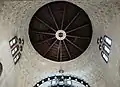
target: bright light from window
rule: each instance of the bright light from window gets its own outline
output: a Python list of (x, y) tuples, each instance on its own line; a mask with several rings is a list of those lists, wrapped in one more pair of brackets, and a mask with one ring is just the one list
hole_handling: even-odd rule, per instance
[(81, 81), (81, 84), (83, 84), (83, 81)]
[(15, 50), (15, 52), (18, 50), (16, 46), (14, 50)]
[(37, 84), (37, 87), (39, 87), (39, 84)]
[(72, 77), (69, 77), (69, 81), (71, 78)]
[(72, 84), (72, 81), (71, 80), (67, 80), (67, 84), (70, 85)]
[(44, 83), (44, 80), (41, 82)]
[(17, 42), (17, 37), (16, 36), (14, 37), (9, 41), (10, 47), (13, 47)]
[(14, 45), (16, 43), (16, 39), (13, 39), (12, 43), (13, 42)]
[(103, 38), (101, 36), (100, 38), (100, 43), (102, 43), (103, 42)]
[[(77, 86), (79, 84), (83, 85), (84, 87), (90, 87), (89, 84), (84, 81), (85, 81), (76, 77), (76, 76), (74, 77), (74, 76), (64, 76), (65, 75), (51, 76), (51, 77), (45, 78), (40, 81), (39, 83), (37, 82), (37, 84), (34, 87), (43, 87), (41, 85), (47, 82), (49, 82), (50, 85), (48, 87), (79, 87)], [(69, 77), (72, 79), (69, 79)], [(56, 77), (56, 79), (55, 78)], [(63, 77), (64, 77), (64, 78)], [(62, 78), (63, 78), (63, 79)], [(49, 81), (50, 80), (50, 81)], [(77, 84), (76, 84), (77, 83)]]
[(13, 56), (15, 54), (15, 50), (12, 50), (11, 54), (12, 53)]
[(110, 54), (110, 49), (108, 47), (108, 45), (107, 47), (104, 43), (103, 46), (103, 50), (104, 50), (108, 53), (106, 54)]
[(106, 64), (109, 60), (109, 58), (102, 50), (101, 54), (103, 58), (106, 62)]
[(15, 57), (14, 60), (15, 65), (16, 63), (19, 59), (20, 59), (21, 55), (20, 51)]
[(14, 57), (14, 62), (16, 62), (18, 57), (18, 55), (15, 59)]
[(14, 45), (13, 44), (12, 40), (11, 42), (10, 40), (10, 46)]
[(64, 83), (65, 82), (61, 81), (60, 80), (59, 85), (63, 85)]
[(88, 87), (88, 85), (84, 86), (87, 87)]
[(18, 49), (18, 44), (16, 47), (11, 50), (12, 55), (14, 56), (16, 52), (17, 52), (19, 48)]
[(52, 80), (52, 85), (56, 85), (57, 81), (56, 83), (56, 80)]
[(50, 80), (50, 78), (47, 79)]
[(111, 39), (107, 36), (105, 34), (104, 39), (104, 40), (110, 47), (112, 44), (112, 39)]

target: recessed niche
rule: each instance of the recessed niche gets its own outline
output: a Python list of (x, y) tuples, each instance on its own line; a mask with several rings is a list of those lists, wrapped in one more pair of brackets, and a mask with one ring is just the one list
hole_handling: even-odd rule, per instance
[(31, 20), (29, 26), (29, 37), (32, 44), (36, 51), (45, 58), (55, 61), (60, 62), (64, 61), (68, 61), (76, 58), (86, 51), (85, 50), (88, 48), (88, 47), (91, 41), (92, 35), (92, 27), (91, 22), (87, 14), (83, 9), (72, 3), (65, 1), (54, 1), (43, 6), (36, 11)]

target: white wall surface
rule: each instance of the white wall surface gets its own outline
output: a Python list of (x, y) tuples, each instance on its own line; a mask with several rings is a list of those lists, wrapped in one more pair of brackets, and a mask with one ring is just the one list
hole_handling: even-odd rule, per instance
[[(76, 59), (67, 62), (59, 63), (48, 60), (42, 57), (35, 51), (30, 42), (28, 34), (29, 24), (30, 21), (33, 15), (40, 7), (49, 2), (53, 1), (55, 0), (35, 0), (33, 1), (4, 1), (4, 4), (1, 5), (0, 20), (0, 50), (0, 59), (1, 57), (4, 62), (5, 66), (4, 64), (5, 70), (3, 75), (7, 78), (5, 79), (4, 77), (1, 81), (4, 86), (0, 86), (1, 87), (13, 87), (31, 87), (37, 83), (37, 81), (39, 81), (44, 78), (48, 76), (54, 75), (59, 72), (60, 66), (65, 70), (65, 74), (70, 74), (75, 75), (83, 79), (90, 84), (91, 87), (120, 87), (119, 82), (118, 71), (119, 63), (117, 62), (119, 58), (120, 48), (120, 39), (118, 38), (120, 34), (119, 33), (120, 31), (119, 27), (120, 23), (118, 19), (119, 19), (120, 7), (120, 3), (116, 3), (119, 1), (107, 0), (67, 0), (79, 6), (85, 10), (88, 14), (91, 20), (93, 27), (93, 35), (91, 43), (87, 50), (79, 57)], [(22, 57), (16, 66), (13, 65), (12, 58), (10, 54), (10, 51), (8, 43), (9, 39), (14, 36), (15, 35), (16, 35), (24, 38), (25, 42)], [(113, 40), (112, 52), (111, 53), (110, 58), (111, 58), (109, 64), (105, 64), (105, 63), (101, 57), (98, 48), (96, 41), (98, 37), (104, 35), (104, 34), (108, 34)], [(15, 68), (16, 78), (12, 78), (15, 76), (14, 71), (14, 66)], [(9, 73), (8, 72), (7, 70), (10, 70)], [(16, 85), (15, 81), (17, 81)], [(6, 48), (3, 50), (1, 49)], [(115, 30), (112, 29), (115, 28)], [(114, 77), (114, 82), (113, 80)], [(8, 82), (11, 81), (13, 82)]]

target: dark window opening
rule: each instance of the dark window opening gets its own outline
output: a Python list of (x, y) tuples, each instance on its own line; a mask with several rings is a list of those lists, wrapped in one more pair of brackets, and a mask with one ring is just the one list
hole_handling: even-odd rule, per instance
[(3, 67), (1, 61), (0, 64), (0, 77), (3, 71)]

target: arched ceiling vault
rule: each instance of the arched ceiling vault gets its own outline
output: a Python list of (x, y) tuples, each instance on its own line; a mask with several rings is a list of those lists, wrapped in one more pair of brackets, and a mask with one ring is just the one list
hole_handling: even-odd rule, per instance
[[(65, 70), (65, 74), (70, 74), (75, 75), (83, 79), (90, 84), (91, 87), (119, 87), (120, 75), (119, 77), (118, 72), (119, 62), (117, 62), (119, 58), (120, 57), (115, 55), (119, 55), (120, 51), (120, 45), (119, 47), (120, 42), (118, 37), (120, 37), (119, 35), (120, 29), (120, 24), (119, 26), (120, 21), (117, 19), (120, 19), (120, 3), (116, 3), (119, 1), (107, 0), (109, 1), (101, 0), (69, 0), (69, 2), (71, 2), (75, 4), (85, 10), (85, 11), (88, 15), (89, 16), (92, 23), (93, 31), (92, 41), (91, 41), (90, 45), (84, 53), (76, 59), (71, 61), (65, 62), (60, 63), (49, 60), (46, 59), (41, 56), (35, 51), (30, 42), (28, 34), (28, 30), (30, 21), (35, 12), (42, 6), (47, 3), (52, 1), (54, 0), (35, 0), (33, 1), (6, 1), (5, 0), (3, 4), (1, 4), (0, 15), (0, 25), (3, 25), (0, 29), (1, 30), (5, 31), (10, 31), (8, 36), (5, 39), (7, 40), (12, 37), (12, 36), (17, 35), (24, 38), (25, 41), (24, 48), (22, 55), (22, 57), (18, 63), (18, 64), (14, 66), (15, 70), (17, 74), (16, 82), (16, 86), (14, 87), (31, 87), (36, 84), (36, 82), (42, 80), (40, 79), (45, 78), (48, 76), (54, 75), (59, 72), (60, 67)], [(102, 58), (101, 58), (96, 41), (99, 36), (103, 36), (104, 34), (108, 34), (113, 40), (113, 45), (112, 49), (113, 49), (112, 53), (110, 56), (110, 63), (106, 64)], [(1, 36), (5, 37), (7, 36), (3, 35)], [(5, 27), (5, 30), (2, 29)], [(114, 82), (113, 80), (112, 78), (114, 78)], [(115, 30), (112, 29), (114, 28)]]

